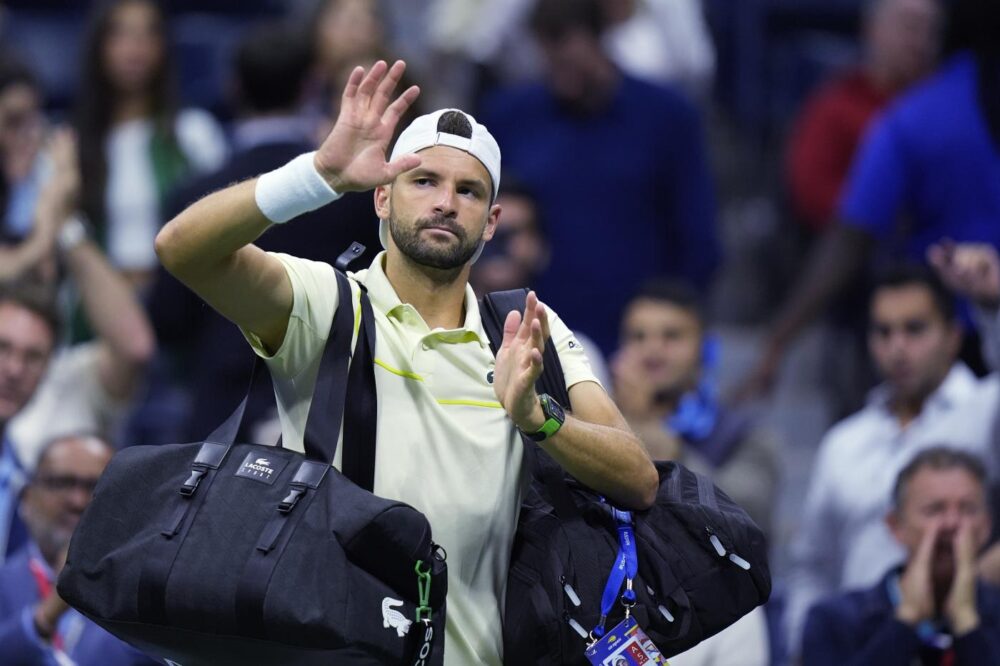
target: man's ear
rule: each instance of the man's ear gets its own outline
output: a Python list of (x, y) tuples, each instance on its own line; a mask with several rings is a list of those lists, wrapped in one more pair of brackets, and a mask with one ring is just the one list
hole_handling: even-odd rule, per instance
[(376, 187), (373, 195), (376, 214), (379, 219), (386, 220), (390, 218), (390, 210), (391, 184), (384, 184)]
[(500, 204), (493, 204), (490, 209), (487, 219), (486, 226), (483, 233), (483, 240), (488, 241), (492, 239), (496, 232), (502, 211)]

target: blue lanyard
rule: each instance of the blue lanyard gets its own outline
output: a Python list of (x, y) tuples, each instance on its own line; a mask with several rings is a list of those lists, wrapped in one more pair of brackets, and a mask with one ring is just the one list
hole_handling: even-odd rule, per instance
[(617, 525), (619, 540), (619, 547), (615, 562), (607, 581), (602, 597), (601, 617), (599, 622), (591, 634), (598, 638), (603, 637), (605, 630), (604, 626), (607, 617), (613, 608), (624, 582), (627, 588), (621, 594), (621, 600), (626, 609), (626, 617), (629, 613), (629, 609), (635, 604), (636, 597), (631, 585), (638, 572), (638, 561), (632, 515), (630, 511), (621, 511), (612, 507), (612, 513)]

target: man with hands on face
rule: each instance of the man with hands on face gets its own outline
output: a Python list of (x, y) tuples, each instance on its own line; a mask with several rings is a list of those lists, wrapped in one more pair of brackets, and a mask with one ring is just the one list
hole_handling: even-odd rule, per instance
[(805, 666), (913, 666), (974, 666), (1000, 663), (1000, 590), (976, 580), (976, 556), (989, 537), (991, 522), (986, 499), (986, 470), (978, 458), (969, 453), (940, 446), (922, 451), (898, 475), (893, 494), (893, 507), (886, 520), (893, 535), (906, 550), (908, 558), (902, 567), (893, 568), (875, 587), (834, 597), (815, 606), (807, 616), (801, 660)]
[[(272, 373), (285, 443), (299, 447), (322, 351), (338, 300), (334, 271), (330, 265), (261, 251), (251, 243), (271, 226), (332, 201), (340, 192), (373, 190), (384, 251), (367, 270), (349, 274), (355, 299), (363, 285), (371, 299), (377, 333), (375, 368), (379, 402), (374, 492), (407, 502), (428, 515), (436, 541), (448, 551), (449, 579), (445, 664), (502, 663), (502, 604), (522, 480), (522, 444), (515, 427), (532, 437), (575, 477), (628, 509), (651, 506), (658, 484), (656, 469), (608, 396), (595, 380), (580, 347), (562, 321), (529, 293), (524, 318), (513, 312), (505, 322), (503, 345), (494, 360), (467, 277), (481, 246), (493, 236), (502, 211), (494, 201), (499, 183), (500, 150), (487, 129), (461, 110), (444, 110), (420, 117), (402, 132), (387, 162), (387, 149), (397, 121), (420, 92), (415, 86), (392, 98), (405, 64), (378, 62), (369, 69), (355, 68), (345, 86), (338, 121), (318, 152), (298, 157), (280, 169), (207, 196), (170, 221), (157, 238), (157, 251), (165, 267), (240, 328)], [(562, 420), (547, 398), (535, 393), (545, 342), (550, 335), (564, 369), (574, 411)]]

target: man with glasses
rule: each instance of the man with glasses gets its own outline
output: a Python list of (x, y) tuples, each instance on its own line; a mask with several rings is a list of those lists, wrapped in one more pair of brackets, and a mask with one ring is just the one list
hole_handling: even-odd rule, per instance
[(112, 456), (114, 450), (107, 441), (92, 435), (72, 435), (55, 439), (43, 448), (35, 473), (23, 490), (20, 512), (31, 536), (27, 546), (0, 568), (0, 654), (4, 663), (32, 666), (74, 664), (78, 666), (126, 666), (158, 663), (115, 638), (68, 606), (55, 591), (55, 580), (64, 563), (70, 538), (84, 510), (89, 503), (100, 475)]

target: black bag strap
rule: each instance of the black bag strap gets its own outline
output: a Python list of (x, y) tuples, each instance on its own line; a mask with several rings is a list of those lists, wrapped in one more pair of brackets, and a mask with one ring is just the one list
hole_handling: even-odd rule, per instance
[(362, 286), (361, 311), (361, 324), (348, 379), (351, 410), (347, 410), (344, 417), (344, 445), (341, 470), (344, 475), (361, 488), (373, 493), (376, 450), (377, 394), (374, 371), (374, 343), (376, 339), (374, 317), (370, 301)]
[[(544, 486), (547, 491), (547, 498), (561, 520), (570, 521), (582, 518), (566, 484), (562, 468), (543, 451), (538, 444), (521, 434), (529, 470)], [(528, 289), (489, 292), (480, 301), (481, 319), (495, 357), (499, 352), (503, 337), (503, 326), (508, 314), (516, 309), (523, 317)], [(543, 356), (543, 371), (536, 383), (536, 392), (547, 393), (567, 409), (572, 409), (561, 363), (551, 337), (546, 340)]]
[(336, 451), (338, 438), (345, 409), (354, 321), (353, 298), (348, 278), (341, 271), (336, 271), (338, 302), (319, 367), (311, 404), (307, 418), (304, 438), (305, 454), (308, 459), (332, 464)]

